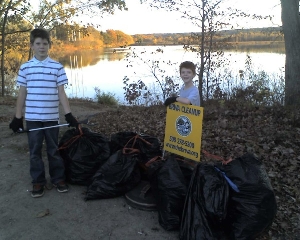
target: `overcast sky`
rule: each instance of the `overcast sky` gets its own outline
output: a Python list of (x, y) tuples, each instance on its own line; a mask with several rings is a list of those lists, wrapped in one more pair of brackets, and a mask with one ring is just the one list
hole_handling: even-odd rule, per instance
[[(116, 11), (114, 15), (106, 15), (101, 18), (96, 16), (90, 18), (81, 15), (76, 21), (80, 24), (84, 24), (93, 22), (95, 26), (100, 26), (96, 29), (103, 31), (108, 29), (119, 30), (127, 34), (164, 33), (172, 33), (195, 32), (200, 31), (187, 20), (183, 19), (179, 13), (171, 12), (164, 11), (166, 10), (150, 8), (148, 3), (141, 4), (139, 0), (125, 0), (129, 11)], [(273, 26), (281, 26), (281, 11), (280, 0), (222, 0), (222, 4), (226, 3), (233, 8), (237, 8), (249, 13), (260, 15), (274, 15), (273, 24), (269, 21), (248, 21), (244, 20), (240, 22), (238, 28), (266, 27)], [(32, 6), (38, 7), (39, 0), (31, 0)]]
[[(104, 31), (108, 29), (120, 30), (127, 34), (159, 33), (186, 32), (198, 31), (190, 22), (181, 18), (179, 14), (171, 13), (164, 10), (156, 10), (150, 7), (146, 4), (140, 4), (140, 0), (126, 0), (129, 11), (117, 11), (114, 15), (106, 16), (99, 21), (98, 22), (102, 27), (97, 29)], [(260, 27), (277, 26), (281, 25), (281, 19), (280, 15), (281, 13), (280, 0), (229, 0), (231, 6), (245, 11), (249, 13), (254, 13), (258, 15), (270, 15), (274, 16), (273, 23), (276, 25), (272, 25), (269, 20), (267, 21), (247, 21), (249, 22), (244, 21), (239, 23), (240, 28), (250, 27)]]

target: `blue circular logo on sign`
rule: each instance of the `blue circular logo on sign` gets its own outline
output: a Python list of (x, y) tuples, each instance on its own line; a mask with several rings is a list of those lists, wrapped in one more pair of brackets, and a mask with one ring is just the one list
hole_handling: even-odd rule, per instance
[(180, 135), (185, 137), (189, 135), (192, 129), (192, 124), (188, 117), (184, 116), (179, 116), (176, 120), (175, 124), (177, 125), (175, 127), (179, 135)]

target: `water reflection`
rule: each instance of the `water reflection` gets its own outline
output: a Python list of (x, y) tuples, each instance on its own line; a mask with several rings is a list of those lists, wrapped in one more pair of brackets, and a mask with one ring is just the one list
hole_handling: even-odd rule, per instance
[[(126, 54), (133, 49), (136, 51), (147, 51), (145, 58), (153, 59), (154, 55), (149, 54), (156, 50), (159, 46), (135, 46), (135, 47), (123, 49), (108, 48), (104, 48), (100, 50), (82, 51), (77, 51), (70, 55), (59, 58), (59, 61), (65, 66), (67, 74), (69, 78), (69, 85), (66, 90), (68, 97), (91, 98), (95, 98), (95, 92), (94, 88), (98, 87), (101, 91), (113, 93), (120, 101), (124, 103), (124, 88), (123, 80), (125, 76), (129, 77), (133, 81), (141, 80), (153, 88), (155, 88), (155, 79), (148, 68), (145, 64), (137, 63), (131, 68), (126, 67), (128, 63), (125, 60)], [(261, 52), (259, 48), (253, 51), (237, 51), (233, 50), (225, 52), (224, 54), (227, 59), (227, 65), (234, 75), (232, 77), (238, 76), (239, 70), (245, 68), (245, 61), (248, 54), (251, 57), (254, 70), (258, 71), (262, 70), (271, 75), (278, 76), (278, 74), (282, 74), (285, 60), (285, 54), (277, 53), (282, 51), (277, 49)], [(164, 54), (161, 55), (161, 61), (171, 61), (177, 64), (168, 66), (166, 75), (171, 76), (175, 79), (179, 77), (178, 69), (179, 63), (186, 60), (193, 61), (197, 61), (195, 53), (185, 52), (182, 46), (169, 46), (164, 48)], [(219, 72), (226, 71), (221, 66)]]
[(285, 46), (283, 41), (281, 42), (277, 42), (265, 43), (265, 45), (258, 45), (248, 44), (248, 45), (242, 42), (239, 46), (238, 43), (236, 46), (230, 49), (231, 50), (233, 50), (237, 52), (262, 53), (274, 53), (285, 54)]
[[(103, 49), (93, 50), (83, 50), (79, 51), (79, 50), (73, 52), (73, 54), (59, 57), (57, 57), (58, 61), (64, 65), (66, 67), (72, 68), (74, 66), (83, 67), (96, 65), (99, 61), (103, 60), (112, 61), (119, 61), (125, 58), (126, 54), (129, 50), (129, 48), (101, 48)], [(77, 64), (78, 60), (80, 62)]]

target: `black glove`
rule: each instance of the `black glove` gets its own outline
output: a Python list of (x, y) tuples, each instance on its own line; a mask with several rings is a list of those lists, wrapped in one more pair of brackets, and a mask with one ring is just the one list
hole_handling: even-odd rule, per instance
[(165, 100), (164, 105), (167, 106), (171, 104), (172, 103), (176, 102), (176, 100), (177, 96), (175, 97), (170, 97)]
[(24, 129), (23, 124), (23, 117), (19, 118), (14, 117), (14, 118), (10, 124), (9, 123), (9, 128), (13, 130), (13, 132), (16, 132), (20, 130), (20, 129), (22, 130)]
[(65, 119), (69, 125), (69, 127), (74, 127), (78, 128), (79, 123), (78, 122), (74, 116), (73, 116), (71, 112), (65, 115)]

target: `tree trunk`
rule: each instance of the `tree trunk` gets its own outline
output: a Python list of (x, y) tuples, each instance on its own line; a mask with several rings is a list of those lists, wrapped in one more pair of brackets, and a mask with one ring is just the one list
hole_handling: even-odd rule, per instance
[(199, 84), (198, 86), (200, 98), (200, 103), (202, 107), (203, 105), (203, 81), (205, 62), (204, 56), (205, 54), (204, 46), (205, 40), (205, 19), (206, 15), (205, 14), (205, 7), (206, 1), (202, 0), (202, 13), (201, 32), (201, 40), (200, 45), (201, 43), (200, 58), (200, 66), (198, 76)]
[(10, 9), (12, 4), (12, 0), (10, 0), (10, 1), (5, 12), (3, 20), (1, 32), (2, 33), (2, 37), (1, 44), (2, 42), (1, 53), (2, 51), (1, 58), (1, 69), (2, 87), (2, 97), (4, 97), (5, 93), (5, 73), (4, 68), (5, 68), (4, 64), (5, 56), (5, 42), (6, 34), (5, 29), (7, 21), (8, 13)]
[(281, 14), (282, 22), (285, 44), (286, 60), (285, 67), (285, 106), (299, 106), (300, 102), (300, 47), (299, 43), (300, 39), (300, 28), (299, 5), (299, 0), (281, 0), (281, 4), (282, 10)]

